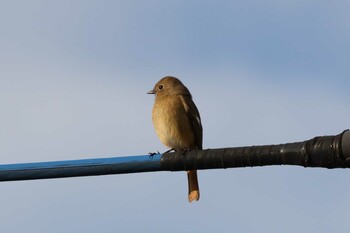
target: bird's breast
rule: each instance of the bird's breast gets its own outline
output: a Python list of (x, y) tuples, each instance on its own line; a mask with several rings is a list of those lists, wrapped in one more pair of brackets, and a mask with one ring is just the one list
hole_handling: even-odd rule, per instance
[(174, 97), (170, 98), (157, 98), (154, 105), (152, 114), (152, 118), (156, 132), (158, 136), (163, 144), (170, 148), (177, 149), (192, 149), (195, 145), (195, 138), (193, 130), (185, 108), (180, 98)]

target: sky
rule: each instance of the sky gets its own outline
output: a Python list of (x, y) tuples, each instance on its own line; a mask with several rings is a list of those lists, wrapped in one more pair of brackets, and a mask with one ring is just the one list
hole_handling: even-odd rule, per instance
[[(273, 0), (231, 1), (107, 1), (52, 1), (48, 0), (18, 1), (3, 0), (0, 4), (0, 157), (2, 164), (140, 155), (153, 151), (166, 151), (153, 130), (151, 114), (154, 97), (146, 94), (161, 77), (168, 75), (176, 76), (188, 87), (201, 114), (204, 131), (203, 148), (214, 148), (275, 144), (307, 140), (317, 136), (338, 134), (349, 127), (350, 43), (350, 28), (349, 1), (277, 1)], [(344, 185), (348, 171), (344, 169), (328, 169), (285, 166), (262, 167), (199, 171), (201, 201), (189, 204), (187, 200), (187, 184), (185, 172), (162, 172), (0, 183), (0, 232), (55, 232), (240, 232), (245, 233), (270, 232), (343, 232), (350, 227), (349, 185)]]

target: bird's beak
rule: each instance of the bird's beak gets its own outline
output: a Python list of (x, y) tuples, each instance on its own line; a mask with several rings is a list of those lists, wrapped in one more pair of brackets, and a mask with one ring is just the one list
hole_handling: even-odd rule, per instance
[(153, 89), (149, 91), (148, 90), (147, 94), (155, 94), (155, 90)]

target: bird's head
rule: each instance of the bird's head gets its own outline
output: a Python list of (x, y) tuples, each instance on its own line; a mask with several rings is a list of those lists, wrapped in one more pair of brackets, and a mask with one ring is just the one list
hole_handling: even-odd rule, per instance
[(149, 94), (154, 94), (157, 96), (177, 95), (187, 95), (192, 96), (186, 86), (184, 86), (182, 82), (178, 79), (174, 77), (170, 76), (166, 76), (158, 81), (155, 85), (153, 89), (150, 91), (146, 93)]

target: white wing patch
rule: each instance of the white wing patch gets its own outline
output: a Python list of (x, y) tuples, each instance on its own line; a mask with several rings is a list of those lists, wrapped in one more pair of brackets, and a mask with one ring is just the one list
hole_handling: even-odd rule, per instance
[(197, 115), (195, 118), (197, 121), (200, 126), (201, 124), (201, 120)]
[(190, 109), (182, 95), (179, 95), (184, 106), (186, 112), (190, 111), (188, 110)]

